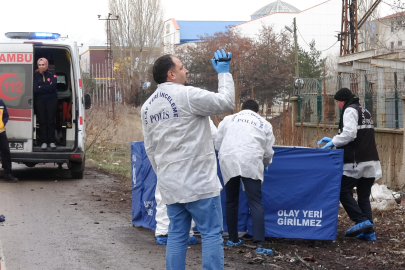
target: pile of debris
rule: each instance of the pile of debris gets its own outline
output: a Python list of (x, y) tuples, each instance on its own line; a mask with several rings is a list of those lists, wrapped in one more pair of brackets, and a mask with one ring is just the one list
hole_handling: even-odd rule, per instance
[(384, 185), (374, 184), (371, 189), (371, 194), (370, 198), (371, 204), (372, 209), (384, 210), (388, 210), (392, 209), (398, 204), (405, 205), (405, 196), (403, 201), (402, 198), (401, 193), (392, 191), (393, 190), (388, 189), (386, 185)]

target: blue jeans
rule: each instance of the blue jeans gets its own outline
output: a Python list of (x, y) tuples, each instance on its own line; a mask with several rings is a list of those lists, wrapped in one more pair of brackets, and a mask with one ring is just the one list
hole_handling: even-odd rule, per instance
[(193, 218), (202, 237), (202, 261), (204, 270), (222, 270), (224, 266), (224, 261), (223, 240), (222, 236), (223, 228), (223, 220), (220, 196), (204, 199), (188, 203), (179, 203), (167, 205), (167, 213), (170, 220), (167, 245), (166, 250), (166, 270), (185, 270), (186, 254), (188, 246), (189, 234), (191, 222)]

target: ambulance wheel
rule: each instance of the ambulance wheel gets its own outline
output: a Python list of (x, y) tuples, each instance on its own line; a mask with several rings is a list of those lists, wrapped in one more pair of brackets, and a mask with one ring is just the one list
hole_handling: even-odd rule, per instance
[(84, 158), (83, 162), (74, 162), (70, 163), (71, 177), (74, 179), (83, 179), (85, 163), (85, 159)]
[(27, 163), (23, 163), (28, 167), (31, 168), (36, 167), (34, 166), (38, 163), (28, 162)]

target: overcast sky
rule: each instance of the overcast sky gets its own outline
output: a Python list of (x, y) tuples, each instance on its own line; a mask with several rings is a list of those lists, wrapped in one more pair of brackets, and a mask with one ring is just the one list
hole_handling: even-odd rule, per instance
[[(22, 31), (20, 32), (49, 31), (59, 33), (63, 36), (68, 36), (70, 40), (80, 43), (84, 43), (83, 48), (93, 45), (101, 45), (105, 44), (105, 37), (104, 22), (97, 19), (98, 14), (105, 16), (108, 12), (108, 0), (43, 0), (39, 1), (29, 0), (0, 0), (1, 4), (0, 29), (0, 39), (4, 37), (4, 32), (11, 32)], [(250, 20), (250, 15), (262, 7), (274, 1), (271, 0), (165, 0), (161, 0), (165, 10), (165, 19), (174, 18), (178, 20), (234, 20), (243, 21)], [(302, 10), (309, 8), (326, 0), (286, 0), (286, 2)], [(382, 13), (385, 13), (388, 9), (386, 4), (380, 4), (382, 8)], [(332, 12), (341, 12), (341, 10), (331, 11)], [(331, 0), (340, 2), (342, 0)], [(387, 0), (389, 3), (393, 0)]]

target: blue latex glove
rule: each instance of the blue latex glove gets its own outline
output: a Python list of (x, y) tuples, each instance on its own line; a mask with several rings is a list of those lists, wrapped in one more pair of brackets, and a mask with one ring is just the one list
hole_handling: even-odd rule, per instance
[[(223, 48), (222, 51), (222, 52), (218, 50), (214, 53), (214, 57), (215, 58), (211, 59), (214, 69), (219, 73), (229, 73), (229, 64), (231, 59), (231, 55), (233, 54), (230, 53), (227, 55)], [(230, 59), (227, 61), (219, 61), (220, 58)]]
[(328, 143), (332, 141), (332, 139), (328, 137), (324, 137), (319, 141), (316, 143), (319, 145), (323, 142)]
[(268, 167), (267, 167), (263, 170), (266, 172), (268, 172)]
[(334, 146), (334, 145), (332, 141), (329, 142), (324, 146), (320, 149), (324, 149), (330, 147), (331, 147), (331, 150)]

